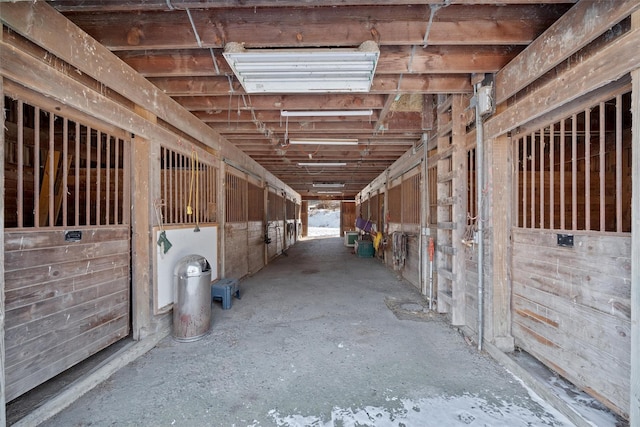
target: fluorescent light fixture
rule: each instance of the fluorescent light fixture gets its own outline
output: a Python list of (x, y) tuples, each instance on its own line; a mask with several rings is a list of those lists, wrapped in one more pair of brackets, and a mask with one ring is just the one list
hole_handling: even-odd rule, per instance
[(340, 139), (318, 138), (299, 138), (297, 139), (290, 139), (288, 144), (297, 145), (307, 144), (314, 145), (358, 145), (358, 139)]
[(340, 191), (318, 191), (315, 193), (320, 194), (342, 194), (342, 192)]
[(345, 186), (345, 183), (331, 183), (328, 182), (324, 183), (313, 183), (312, 186), (318, 188), (316, 187), (327, 188), (341, 188)]
[(346, 162), (298, 162), (297, 165), (300, 166), (325, 167), (333, 167), (346, 166)]
[(241, 43), (231, 42), (226, 45), (223, 55), (247, 93), (322, 93), (345, 92), (369, 92), (379, 56), (379, 49), (376, 42), (366, 41), (357, 48), (284, 49), (245, 49)]
[(281, 117), (322, 117), (345, 116), (370, 116), (373, 114), (373, 110), (369, 109), (370, 110), (329, 110), (307, 111), (286, 111), (288, 110), (281, 111)]

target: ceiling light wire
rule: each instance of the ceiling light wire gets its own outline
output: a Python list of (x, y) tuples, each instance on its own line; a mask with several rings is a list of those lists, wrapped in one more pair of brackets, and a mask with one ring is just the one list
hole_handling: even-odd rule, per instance
[(428, 40), (431, 28), (435, 14), (440, 8), (449, 6), (451, 4), (451, 0), (444, 0), (442, 4), (430, 4), (430, 15), (428, 23), (423, 41), (423, 48), (428, 47)]
[(233, 80), (232, 76), (228, 75), (226, 75), (229, 85), (230, 89), (230, 93), (233, 94), (235, 91), (233, 87)]
[(216, 60), (213, 48), (209, 48), (210, 53), (212, 58), (213, 64), (217, 75), (220, 75), (220, 71)]
[(191, 24), (196, 40), (199, 47), (202, 48), (202, 42), (197, 31), (196, 27), (189, 9), (185, 9), (188, 15), (189, 20)]

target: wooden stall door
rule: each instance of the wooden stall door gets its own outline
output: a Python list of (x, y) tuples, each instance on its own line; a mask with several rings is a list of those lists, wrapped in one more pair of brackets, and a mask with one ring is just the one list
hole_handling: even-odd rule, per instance
[(512, 332), (517, 345), (624, 417), (628, 417), (631, 361), (631, 302), (630, 298), (631, 232), (631, 144), (630, 94), (622, 91), (613, 97), (606, 93), (600, 101), (588, 99), (583, 109), (541, 128), (514, 135), (514, 156), (515, 170), (513, 186), (515, 226), (512, 231)]
[(41, 99), (21, 99), (21, 93), (15, 93), (8, 102), (4, 129), (7, 152), (3, 160), (7, 189), (3, 209), (13, 214), (5, 216), (5, 239), (3, 248), (5, 256), (5, 357), (6, 401), (10, 401), (128, 335), (130, 328), (130, 245), (130, 139), (125, 132), (67, 110), (63, 117), (37, 106)]
[(342, 201), (340, 207), (341, 214), (340, 229), (340, 236), (344, 236), (345, 231), (355, 231), (356, 211), (355, 202)]

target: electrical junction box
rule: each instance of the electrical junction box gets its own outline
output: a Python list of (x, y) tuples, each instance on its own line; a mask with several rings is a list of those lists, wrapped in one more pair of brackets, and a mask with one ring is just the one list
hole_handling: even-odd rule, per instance
[(480, 115), (484, 115), (489, 114), (493, 112), (493, 108), (492, 85), (486, 85), (488, 86), (483, 86), (478, 89), (477, 95), (477, 99)]

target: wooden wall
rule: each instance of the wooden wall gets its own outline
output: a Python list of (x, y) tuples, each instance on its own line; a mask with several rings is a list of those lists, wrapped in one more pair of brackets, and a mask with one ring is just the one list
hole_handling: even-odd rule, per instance
[(225, 267), (224, 276), (230, 278), (241, 278), (247, 275), (249, 271), (248, 255), (248, 242), (249, 230), (247, 222), (240, 222), (236, 223), (225, 223), (225, 249), (224, 253), (225, 259)]
[(82, 240), (78, 242), (65, 242), (63, 230), (5, 231), (5, 269), (6, 323), (5, 327), (7, 402), (129, 334), (130, 291), (129, 280), (130, 248), (129, 225), (112, 227), (82, 228)]
[(250, 221), (247, 225), (247, 236), (248, 240), (247, 245), (248, 274), (253, 274), (265, 266), (264, 255), (265, 252), (264, 247), (264, 225), (262, 221)]
[(343, 237), (346, 231), (355, 231), (356, 211), (355, 202), (342, 201), (340, 205), (340, 236)]
[(274, 220), (269, 222), (268, 231), (268, 235), (271, 241), (267, 246), (267, 256), (268, 260), (272, 260), (280, 254), (281, 254), (284, 249), (286, 249), (283, 238), (285, 230), (285, 225), (284, 221), (280, 220), (278, 221)]
[(630, 237), (599, 234), (575, 234), (573, 248), (558, 247), (556, 232), (530, 231), (515, 229), (513, 233), (513, 333), (517, 345), (541, 360), (550, 367), (618, 412), (628, 415), (629, 401), (630, 340), (630, 283), (631, 255)]

